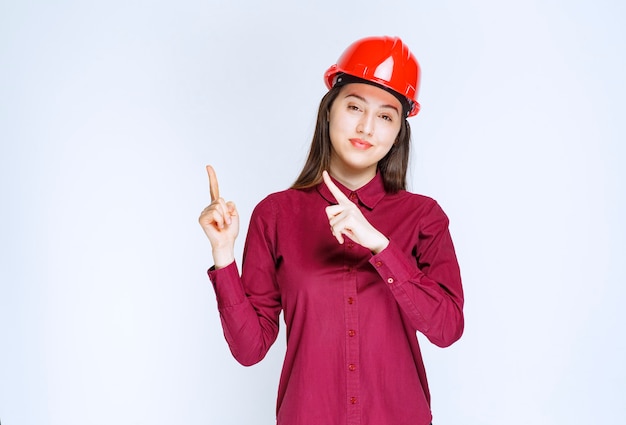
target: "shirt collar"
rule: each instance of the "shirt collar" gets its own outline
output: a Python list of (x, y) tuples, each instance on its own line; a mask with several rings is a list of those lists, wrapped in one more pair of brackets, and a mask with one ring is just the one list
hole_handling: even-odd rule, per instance
[[(378, 171), (374, 178), (360, 188), (354, 191), (347, 188), (335, 179), (331, 177), (333, 181), (342, 192), (349, 198), (351, 194), (355, 194), (359, 202), (367, 208), (371, 210), (382, 200), (386, 193), (384, 189), (383, 179), (381, 175)], [(323, 181), (317, 186), (317, 190), (323, 198), (327, 200), (329, 203), (336, 204), (337, 202), (335, 198)]]

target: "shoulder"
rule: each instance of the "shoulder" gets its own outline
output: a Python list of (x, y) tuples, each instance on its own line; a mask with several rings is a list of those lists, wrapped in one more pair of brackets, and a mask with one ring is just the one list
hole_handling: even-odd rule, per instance
[(313, 195), (317, 194), (316, 188), (302, 189), (294, 189), (290, 188), (284, 190), (272, 193), (268, 195), (262, 200), (260, 201), (258, 205), (273, 204), (277, 205), (281, 205), (285, 203), (292, 203), (301, 201), (304, 199), (309, 198)]
[(419, 207), (423, 209), (432, 209), (434, 208), (441, 209), (437, 201), (432, 197), (421, 194), (411, 192), (404, 190), (402, 190), (394, 194), (389, 194), (385, 197), (391, 201), (400, 203), (405, 204), (410, 207)]
[(428, 196), (421, 194), (410, 192), (406, 190), (401, 190), (395, 194), (391, 194), (387, 196), (393, 197), (397, 197), (404, 201), (408, 201), (421, 204), (426, 204), (431, 205), (437, 202), (434, 199)]
[(308, 204), (311, 200), (319, 197), (315, 188), (305, 189), (294, 189), (291, 188), (272, 193), (268, 195), (259, 202), (254, 209), (253, 215), (271, 215), (275, 216), (283, 211), (287, 210), (292, 212), (296, 212)]
[(448, 217), (438, 202), (432, 197), (420, 194), (410, 192), (405, 190), (401, 190), (395, 194), (386, 195), (387, 201), (397, 205), (400, 209), (408, 214), (413, 216), (421, 221), (443, 221), (447, 223)]

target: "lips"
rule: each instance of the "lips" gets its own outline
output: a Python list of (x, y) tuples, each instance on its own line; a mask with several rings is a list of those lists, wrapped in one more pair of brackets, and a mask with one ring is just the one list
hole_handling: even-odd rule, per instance
[(352, 138), (348, 140), (350, 141), (350, 143), (356, 148), (358, 149), (365, 150), (373, 146), (372, 145), (372, 144), (362, 139), (356, 138)]

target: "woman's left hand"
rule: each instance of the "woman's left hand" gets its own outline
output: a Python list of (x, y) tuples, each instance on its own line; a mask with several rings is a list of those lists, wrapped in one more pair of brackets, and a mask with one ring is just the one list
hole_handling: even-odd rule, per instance
[(327, 172), (323, 170), (323, 178), (326, 185), (337, 201), (338, 205), (331, 205), (326, 208), (326, 213), (329, 220), (332, 233), (341, 245), (344, 241), (344, 235), (376, 254), (380, 252), (388, 246), (389, 240), (368, 222), (356, 204), (349, 200), (333, 182)]

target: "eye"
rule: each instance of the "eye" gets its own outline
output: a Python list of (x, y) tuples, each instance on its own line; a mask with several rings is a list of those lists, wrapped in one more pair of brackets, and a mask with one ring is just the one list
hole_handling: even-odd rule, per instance
[(360, 111), (360, 108), (358, 106), (351, 104), (350, 104), (346, 107), (350, 110), (355, 111)]
[(391, 122), (393, 121), (393, 119), (390, 115), (386, 114), (382, 114), (380, 117), (384, 120)]

